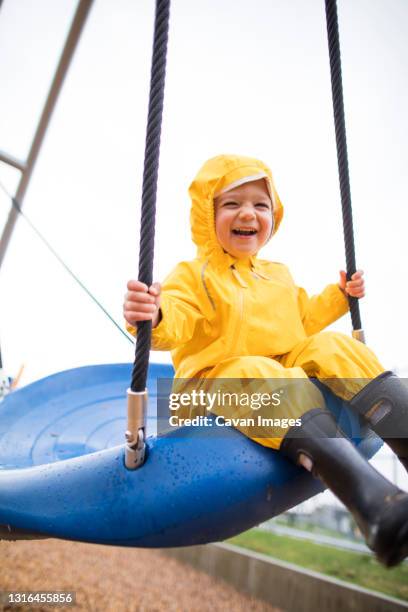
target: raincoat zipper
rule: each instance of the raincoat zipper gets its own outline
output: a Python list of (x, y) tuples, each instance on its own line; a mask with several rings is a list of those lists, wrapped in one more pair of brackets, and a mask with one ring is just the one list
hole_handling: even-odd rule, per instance
[(248, 286), (234, 267), (235, 266), (231, 266), (231, 271), (233, 275), (237, 281), (239, 285), (238, 289), (238, 319), (234, 334), (235, 340), (232, 349), (232, 354), (235, 355), (236, 350), (239, 345), (242, 333), (242, 324), (244, 317), (244, 289), (248, 288)]

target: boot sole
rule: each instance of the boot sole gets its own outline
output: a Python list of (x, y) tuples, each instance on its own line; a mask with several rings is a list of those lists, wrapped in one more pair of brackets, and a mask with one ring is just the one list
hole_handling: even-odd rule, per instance
[(408, 495), (404, 494), (399, 498), (396, 496), (379, 522), (379, 527), (376, 540), (373, 549), (379, 561), (388, 567), (396, 566), (408, 556)]
[(383, 562), (387, 567), (392, 567), (397, 565), (405, 559), (408, 555), (408, 514), (407, 517), (407, 524), (401, 528), (395, 541), (395, 544), (384, 559)]

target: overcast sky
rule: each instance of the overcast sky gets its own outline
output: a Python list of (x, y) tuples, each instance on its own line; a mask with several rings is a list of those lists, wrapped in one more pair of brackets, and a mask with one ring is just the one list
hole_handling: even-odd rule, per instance
[[(190, 239), (188, 185), (204, 160), (219, 153), (234, 152), (259, 157), (271, 166), (286, 215), (278, 234), (260, 255), (289, 265), (297, 283), (313, 294), (338, 278), (338, 270), (344, 266), (343, 244), (324, 8), (324, 0), (174, 0), (172, 7), (157, 211), (155, 279), (160, 281), (180, 260), (193, 258), (196, 250)], [(153, 0), (95, 0), (48, 132), (23, 209), (68, 264), (120, 323), (126, 280), (137, 275), (139, 217), (154, 8)], [(408, 81), (407, 0), (338, 0), (350, 171), (358, 265), (366, 271), (367, 296), (360, 305), (368, 343), (387, 366), (408, 373), (408, 291), (405, 276), (407, 253)], [(93, 363), (132, 361), (134, 350), (44, 248), (23, 219), (19, 220), (0, 274), (0, 335), (4, 366), (12, 376), (24, 362), (23, 384), (57, 370)], [(4, 0), (0, 13), (0, 149), (24, 159), (77, 2), (70, 0)], [(14, 193), (19, 172), (0, 164), (0, 181)], [(10, 204), (0, 193), (0, 226), (4, 224)], [(349, 333), (351, 325), (346, 316), (334, 328)], [(155, 354), (156, 359), (169, 360), (168, 354)]]

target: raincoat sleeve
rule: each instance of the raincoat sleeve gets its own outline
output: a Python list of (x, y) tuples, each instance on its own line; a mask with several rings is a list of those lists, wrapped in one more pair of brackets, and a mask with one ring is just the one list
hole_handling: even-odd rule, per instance
[(302, 322), (307, 335), (312, 335), (319, 332), (338, 319), (348, 311), (349, 307), (348, 300), (337, 284), (330, 284), (320, 294), (310, 297), (303, 288), (298, 287), (298, 301)]
[[(198, 322), (204, 318), (199, 307), (197, 296), (198, 292), (197, 282), (193, 271), (187, 263), (181, 262), (162, 284), (161, 301), (161, 319), (159, 323), (152, 331), (152, 350), (172, 350), (186, 343), (192, 338)], [(127, 325), (128, 331), (136, 336), (136, 328)]]

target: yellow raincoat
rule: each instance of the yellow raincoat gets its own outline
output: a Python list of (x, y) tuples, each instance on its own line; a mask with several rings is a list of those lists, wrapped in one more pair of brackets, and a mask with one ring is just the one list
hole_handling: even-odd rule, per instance
[[(196, 259), (179, 263), (162, 285), (161, 320), (152, 333), (152, 349), (170, 350), (177, 378), (234, 379), (279, 379), (274, 386), (282, 386), (282, 379), (302, 379), (303, 385), (301, 393), (273, 409), (273, 416), (297, 418), (313, 407), (323, 407), (323, 397), (307, 377), (331, 378), (331, 388), (339, 395), (348, 399), (362, 387), (361, 382), (345, 386), (341, 380), (373, 378), (384, 370), (370, 350), (357, 341), (337, 333), (318, 333), (348, 311), (348, 301), (337, 284), (328, 285), (321, 294), (311, 297), (295, 284), (286, 265), (259, 259), (256, 255), (243, 259), (236, 259), (223, 250), (216, 237), (213, 199), (220, 193), (251, 180), (265, 179), (272, 199), (274, 220), (273, 234), (277, 231), (283, 216), (283, 208), (275, 188), (270, 169), (257, 159), (227, 155), (222, 155), (205, 162), (189, 189), (192, 201), (191, 218), (192, 238), (198, 248)], [(280, 428), (268, 427), (256, 431), (236, 425), (247, 435), (264, 445), (279, 448), (283, 433)], [(228, 410), (223, 406), (212, 411), (229, 417)]]

